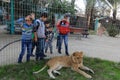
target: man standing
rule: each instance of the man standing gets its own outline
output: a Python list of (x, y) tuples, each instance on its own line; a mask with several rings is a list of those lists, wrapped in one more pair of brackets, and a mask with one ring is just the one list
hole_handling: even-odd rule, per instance
[(35, 40), (37, 42), (36, 55), (36, 61), (40, 60), (38, 59), (42, 59), (47, 56), (44, 54), (45, 37), (46, 37), (45, 34), (45, 27), (44, 23), (47, 19), (48, 15), (47, 13), (42, 13), (40, 19), (36, 19), (34, 26), (35, 25), (33, 32), (34, 30)]
[(67, 14), (64, 15), (64, 19), (59, 22), (58, 22), (57, 26), (59, 34), (60, 40), (58, 47), (58, 53), (62, 54), (61, 53), (61, 48), (63, 40), (64, 40), (65, 47), (65, 51), (66, 55), (69, 55), (68, 50), (68, 35), (70, 31), (69, 26), (70, 25), (68, 20), (70, 16), (71, 15), (67, 13)]

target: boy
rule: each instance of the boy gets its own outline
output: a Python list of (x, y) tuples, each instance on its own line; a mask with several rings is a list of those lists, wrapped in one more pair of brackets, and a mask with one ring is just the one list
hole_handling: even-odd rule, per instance
[(22, 35), (21, 48), (21, 53), (19, 54), (18, 63), (22, 63), (22, 59), (25, 53), (25, 50), (27, 46), (27, 53), (26, 60), (27, 62), (30, 61), (31, 50), (32, 46), (32, 29), (33, 27), (32, 22), (32, 18), (29, 17), (31, 16), (27, 16), (25, 19), (25, 23), (23, 24), (22, 31)]
[(49, 46), (50, 51), (51, 55), (53, 52), (52, 42), (54, 35), (54, 34), (52, 30), (52, 26), (51, 28), (50, 25), (49, 21), (46, 21), (45, 24), (45, 33), (46, 37), (45, 42), (45, 52), (46, 54)]
[(44, 23), (47, 19), (48, 15), (47, 13), (42, 13), (40, 17), (41, 18), (36, 19), (35, 22), (33, 31), (35, 36), (34, 37), (35, 42), (37, 42), (36, 55), (36, 61), (38, 61), (40, 59), (45, 59), (43, 58), (47, 56), (44, 54), (45, 37), (46, 37), (45, 34), (45, 27)]
[(63, 40), (64, 40), (65, 47), (65, 51), (66, 55), (70, 56), (69, 55), (68, 48), (68, 35), (70, 31), (69, 26), (70, 24), (68, 20), (69, 20), (70, 15), (66, 13), (64, 16), (64, 18), (60, 21), (58, 22), (57, 27), (59, 34), (59, 39), (60, 37), (58, 48), (58, 53), (62, 54), (61, 53), (61, 49)]

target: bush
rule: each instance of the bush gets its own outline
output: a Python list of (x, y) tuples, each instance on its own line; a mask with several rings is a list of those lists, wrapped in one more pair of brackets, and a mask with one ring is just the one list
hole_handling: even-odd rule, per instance
[(114, 37), (119, 34), (119, 28), (115, 26), (117, 25), (112, 24), (109, 24), (107, 27), (107, 31), (109, 35), (109, 36)]

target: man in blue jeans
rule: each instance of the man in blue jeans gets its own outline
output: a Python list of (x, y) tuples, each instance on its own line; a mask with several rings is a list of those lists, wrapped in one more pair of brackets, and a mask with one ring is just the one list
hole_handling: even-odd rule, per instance
[(64, 35), (60, 34), (60, 43), (58, 49), (58, 53), (61, 53), (61, 48), (63, 40), (64, 40), (65, 50), (66, 55), (69, 55), (68, 50), (68, 34)]
[(40, 60), (38, 59), (43, 59), (43, 58), (47, 56), (44, 54), (45, 38), (46, 38), (45, 33), (45, 27), (44, 23), (47, 19), (48, 15), (47, 13), (42, 13), (40, 18), (38, 19), (36, 19), (34, 26), (34, 31), (33, 29), (35, 37), (35, 42), (37, 42), (36, 55), (36, 61)]
[(65, 47), (65, 51), (66, 55), (69, 55), (68, 48), (68, 35), (70, 31), (69, 27), (69, 23), (68, 19), (70, 15), (69, 14), (65, 14), (64, 17), (64, 19), (59, 22), (57, 26), (59, 34), (60, 41), (58, 47), (58, 53), (62, 54), (61, 53), (61, 49), (63, 40), (64, 40)]

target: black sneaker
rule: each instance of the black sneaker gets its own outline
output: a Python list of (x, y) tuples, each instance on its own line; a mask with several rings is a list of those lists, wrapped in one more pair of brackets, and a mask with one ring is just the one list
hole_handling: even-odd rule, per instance
[(40, 60), (44, 60), (43, 56), (42, 58), (41, 56)]
[(43, 57), (47, 57), (48, 56), (44, 54)]
[(53, 52), (50, 52), (51, 55)]
[(36, 57), (35, 60), (38, 61), (39, 59), (39, 57)]
[(66, 55), (69, 56), (69, 54), (70, 53), (66, 52)]
[(29, 55), (32, 57), (35, 57), (35, 55), (33, 54)]
[(22, 61), (18, 61), (18, 63), (24, 63)]
[(47, 53), (47, 50), (45, 50), (45, 53)]
[(58, 50), (58, 53), (61, 54), (61, 50)]

